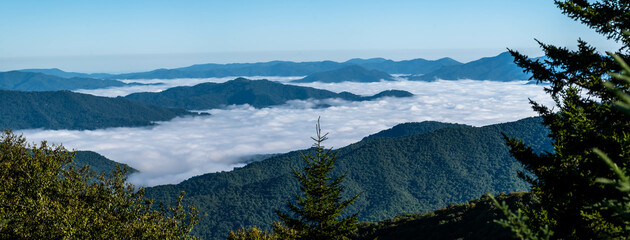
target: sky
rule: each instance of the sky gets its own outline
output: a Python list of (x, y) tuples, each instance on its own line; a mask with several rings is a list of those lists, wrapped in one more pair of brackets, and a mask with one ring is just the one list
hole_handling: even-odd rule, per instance
[[(499, 82), (465, 80), (424, 82), (399, 80), (370, 83), (345, 82), (341, 83), (308, 83), (299, 85), (319, 88), (337, 92), (348, 91), (363, 95), (372, 95), (384, 90), (397, 89), (412, 92), (415, 96), (408, 98), (384, 98), (373, 101), (349, 102), (337, 99), (321, 100), (291, 101), (283, 105), (260, 109), (245, 105), (209, 110), (210, 116), (178, 118), (149, 127), (100, 129), (94, 130), (48, 130), (34, 129), (17, 131), (30, 142), (46, 140), (50, 143), (61, 144), (69, 149), (95, 151), (114, 161), (125, 163), (141, 171), (128, 179), (135, 185), (146, 186), (178, 183), (193, 176), (210, 172), (227, 171), (242, 165), (251, 155), (281, 153), (310, 147), (316, 120), (321, 117), (323, 131), (331, 133), (325, 146), (337, 149), (358, 141), (364, 137), (405, 122), (416, 122), (428, 120), (481, 126), (517, 120), (537, 114), (530, 109), (529, 98), (549, 107), (553, 103), (540, 85), (529, 84), (525, 81)], [(86, 90), (82, 92), (103, 96), (118, 96), (140, 91), (160, 91), (160, 86), (130, 86), (121, 88)], [(225, 82), (233, 78), (140, 80), (146, 83), (163, 82), (169, 87), (191, 85), (201, 82)], [(286, 82), (296, 77), (266, 77), (274, 81)], [(330, 108), (313, 108), (320, 103), (330, 104)]]
[(60, 68), (65, 71), (118, 73), (180, 67), (201, 63), (257, 62), (275, 60), (308, 61), (328, 60), (343, 61), (353, 58), (383, 57), (395, 60), (419, 58), (434, 59), (449, 57), (464, 62), (498, 54), (508, 48), (520, 50), (534, 56), (542, 55), (534, 40), (570, 47), (576, 45), (576, 40), (580, 37), (603, 49), (613, 50), (615, 45), (584, 26), (564, 16), (551, 0), (505, 1), (489, 0), (454, 0), (432, 1), (404, 0), (395, 1), (351, 0), (337, 1), (325, 0), (315, 1), (293, 0), (234, 0), (228, 1), (190, 0), (168, 1), (164, 0), (56, 1), (21, 0), (1, 2), (0, 11), (0, 71), (30, 68)]

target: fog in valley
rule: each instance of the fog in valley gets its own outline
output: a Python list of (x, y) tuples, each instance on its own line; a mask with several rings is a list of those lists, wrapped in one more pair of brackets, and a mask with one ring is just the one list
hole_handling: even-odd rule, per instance
[[(95, 151), (112, 160), (127, 164), (141, 172), (130, 177), (130, 182), (144, 186), (177, 183), (193, 176), (211, 172), (226, 171), (245, 165), (249, 156), (257, 154), (280, 153), (311, 147), (316, 120), (320, 116), (323, 130), (330, 133), (326, 147), (340, 148), (360, 140), (364, 137), (400, 123), (430, 120), (479, 126), (516, 120), (536, 115), (531, 109), (528, 98), (550, 106), (551, 100), (540, 85), (529, 84), (525, 81), (499, 82), (463, 80), (451, 81), (417, 82), (398, 79), (397, 81), (370, 83), (312, 83), (299, 85), (325, 89), (337, 92), (346, 91), (362, 95), (371, 95), (384, 90), (395, 89), (412, 92), (416, 96), (408, 98), (383, 98), (375, 101), (353, 102), (333, 99), (318, 101), (291, 101), (283, 105), (260, 109), (244, 105), (206, 111), (211, 116), (177, 118), (171, 121), (158, 123), (153, 127), (117, 128), (77, 131), (73, 130), (45, 130), (33, 129), (20, 131), (31, 143), (43, 140), (62, 145), (69, 149)], [(224, 82), (235, 78), (192, 79), (127, 80), (127, 82), (158, 83), (162, 84), (78, 91), (95, 95), (115, 97), (142, 91), (159, 91), (176, 86), (189, 86), (204, 82)], [(247, 77), (251, 79), (264, 78), (285, 83), (298, 77)], [(321, 104), (331, 105), (327, 108), (320, 108)]]

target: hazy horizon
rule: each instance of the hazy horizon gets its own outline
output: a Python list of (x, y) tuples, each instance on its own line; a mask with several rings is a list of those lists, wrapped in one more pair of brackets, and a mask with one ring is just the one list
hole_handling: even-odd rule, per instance
[[(0, 71), (9, 71), (27, 69), (51, 69), (56, 68), (68, 72), (95, 73), (108, 73), (115, 74), (148, 71), (163, 68), (169, 69), (173, 68), (186, 67), (196, 64), (214, 63), (219, 64), (279, 61), (307, 62), (312, 61), (330, 61), (343, 62), (356, 58), (366, 59), (373, 58), (383, 58), (395, 61), (411, 60), (420, 58), (428, 60), (435, 60), (443, 58), (451, 58), (463, 63), (477, 60), (481, 58), (495, 56), (508, 50), (504, 49), (442, 49), (371, 51), (351, 50), (309, 51), (252, 52), (189, 53), (171, 54), (108, 55), (98, 56), (40, 56), (9, 58), (0, 56)], [(533, 57), (543, 56), (539, 49), (520, 49), (518, 50)]]
[(290, 1), (150, 1), (142, 0), (133, 2), (116, 0), (101, 2), (68, 0), (56, 1), (7, 1), (0, 10), (0, 30), (4, 37), (0, 39), (0, 71), (34, 68), (58, 68), (65, 71), (93, 73), (121, 73), (145, 71), (161, 68), (173, 68), (205, 63), (260, 62), (275, 60), (296, 61), (319, 61), (324, 60), (343, 61), (353, 58), (367, 58), (380, 57), (396, 60), (422, 58), (430, 60), (447, 57), (463, 62), (496, 55), (508, 48), (518, 50), (535, 57), (542, 55), (534, 38), (546, 43), (572, 48), (577, 45), (576, 39), (581, 38), (602, 50), (613, 50), (618, 46), (587, 27), (564, 16), (551, 1), (542, 0), (522, 1), (494, 1), (490, 0), (470, 1), (453, 0), (434, 2), (404, 0), (392, 2), (372, 1), (333, 1), (327, 0), (312, 2)]

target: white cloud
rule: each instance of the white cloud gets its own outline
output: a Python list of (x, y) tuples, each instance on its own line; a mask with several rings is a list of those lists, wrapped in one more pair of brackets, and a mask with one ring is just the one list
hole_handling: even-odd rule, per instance
[[(332, 84), (312, 83), (303, 85), (327, 89), (338, 92), (345, 91), (367, 95), (390, 89), (408, 90), (417, 96), (409, 98), (386, 98), (375, 101), (357, 102), (348, 102), (340, 100), (308, 101), (291, 101), (287, 104), (271, 108), (257, 109), (247, 106), (233, 106), (227, 109), (208, 110), (212, 116), (179, 118), (150, 127), (138, 128), (114, 128), (89, 131), (47, 130), (26, 130), (22, 132), (29, 141), (47, 140), (56, 143), (63, 143), (67, 148), (96, 151), (113, 160), (126, 163), (142, 172), (130, 178), (133, 183), (146, 186), (179, 182), (193, 176), (211, 172), (230, 170), (242, 164), (243, 157), (254, 154), (279, 153), (310, 147), (312, 143), (309, 137), (313, 135), (316, 118), (321, 115), (323, 130), (331, 134), (326, 146), (339, 148), (359, 140), (368, 135), (404, 122), (431, 120), (469, 124), (479, 126), (515, 120), (535, 115), (528, 102), (528, 98), (550, 105), (551, 101), (539, 85), (528, 85), (523, 82), (496, 82), (463, 80), (456, 81), (416, 82), (402, 81), (371, 83), (344, 83)], [(169, 81), (171, 85), (197, 82), (208, 80), (178, 79), (158, 81)], [(312, 109), (322, 102), (333, 106), (328, 108)], [(100, 90), (106, 96), (109, 90)], [(128, 88), (120, 92), (132, 92)], [(213, 81), (226, 81), (227, 78)]]

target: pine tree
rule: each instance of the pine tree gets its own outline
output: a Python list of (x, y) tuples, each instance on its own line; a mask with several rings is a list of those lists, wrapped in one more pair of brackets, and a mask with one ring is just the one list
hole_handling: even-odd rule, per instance
[(248, 229), (242, 228), (241, 228), (236, 231), (230, 231), (228, 235), (227, 240), (273, 240), (277, 239), (273, 234), (269, 233), (265, 230), (263, 230), (257, 227), (258, 226), (254, 226)]
[(325, 148), (322, 144), (327, 138), (327, 133), (322, 135), (319, 120), (316, 125), (316, 137), (312, 138), (315, 142), (314, 147), (314, 155), (310, 153), (302, 156), (305, 166), (303, 172), (293, 171), (294, 176), (300, 182), (302, 195), (297, 195), (297, 204), (290, 203), (286, 204), (292, 215), (278, 211), (275, 211), (283, 224), (274, 224), (274, 232), (282, 239), (306, 239), (313, 240), (346, 239), (346, 236), (356, 230), (357, 218), (356, 214), (346, 217), (342, 217), (345, 208), (349, 206), (357, 199), (358, 194), (342, 202), (341, 197), (343, 190), (342, 184), (345, 174), (338, 177), (331, 177), (337, 157), (337, 153)]
[[(615, 220), (614, 213), (593, 207), (604, 199), (622, 199), (625, 194), (615, 190), (615, 186), (598, 184), (595, 180), (605, 178), (610, 179), (616, 176), (592, 149), (597, 148), (611, 156), (612, 161), (622, 169), (630, 168), (630, 127), (627, 117), (613, 107), (618, 95), (606, 89), (605, 83), (611, 84), (627, 93), (630, 84), (611, 78), (610, 72), (618, 72), (620, 68), (610, 56), (601, 53), (584, 41), (578, 40), (577, 50), (540, 43), (547, 59), (531, 59), (515, 51), (510, 50), (517, 64), (532, 74), (539, 83), (549, 83), (546, 89), (557, 105), (552, 108), (533, 102), (533, 109), (541, 114), (544, 123), (552, 130), (550, 136), (554, 141), (554, 152), (537, 153), (517, 139), (507, 139), (513, 155), (534, 176), (524, 173), (520, 176), (532, 184), (532, 191), (541, 201), (540, 210), (525, 210), (531, 225), (543, 230), (547, 225), (557, 238), (574, 239), (593, 239), (600, 238), (623, 227), (623, 223)], [(555, 1), (556, 5), (568, 16), (587, 25), (608, 38), (622, 45), (615, 53), (627, 61), (629, 54), (630, 41), (622, 35), (630, 26), (630, 1), (611, 0), (593, 1)]]

